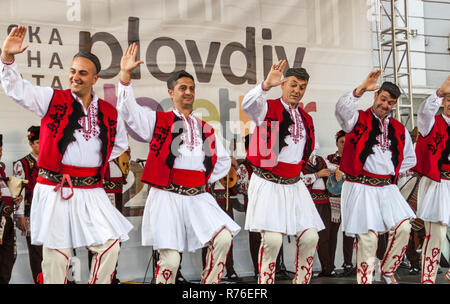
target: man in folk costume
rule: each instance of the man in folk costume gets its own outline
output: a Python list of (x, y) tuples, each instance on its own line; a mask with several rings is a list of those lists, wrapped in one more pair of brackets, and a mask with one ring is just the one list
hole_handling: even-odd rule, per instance
[[(17, 256), (16, 244), (15, 223), (13, 218), (15, 211), (22, 200), (22, 195), (14, 198), (9, 188), (8, 188), (5, 171), (4, 164), (0, 162), (0, 284), (8, 284), (11, 278), (13, 267)], [(1, 160), (3, 149), (3, 137), (0, 133), (0, 160)]]
[[(339, 168), (341, 163), (342, 155), (345, 143), (345, 136), (346, 134), (342, 129), (335, 134), (336, 145), (338, 150), (333, 154), (328, 155), (325, 160), (327, 164), (327, 168), (329, 169), (331, 174), (334, 174), (336, 182), (343, 182), (345, 175)], [(354, 237), (349, 237), (343, 232), (343, 238), (342, 245), (344, 262), (342, 266), (344, 271), (340, 276), (351, 276), (356, 274), (356, 268), (352, 265), (352, 260), (354, 244)], [(341, 194), (336, 194), (330, 193), (331, 221), (340, 225), (341, 221)]]
[[(380, 86), (376, 85), (382, 70), (376, 70), (368, 75), (364, 82), (352, 92), (344, 94), (339, 100), (336, 105), (335, 115), (343, 130), (347, 133), (340, 168), (346, 175), (341, 194), (342, 220), (342, 230), (349, 236), (356, 236), (358, 241), (357, 254), (357, 283), (362, 284), (368, 284), (372, 283), (377, 246), (378, 234), (389, 232), (389, 238), (387, 249), (381, 262), (381, 275), (387, 284), (397, 284), (394, 274), (400, 263), (407, 246), (411, 227), (409, 219), (414, 218), (415, 214), (401, 194), (396, 184), (399, 173), (411, 168), (417, 163), (410, 135), (402, 124), (390, 116), (390, 112), (400, 96), (400, 91), (395, 84), (386, 81)], [(365, 111), (357, 109), (359, 99), (365, 92), (379, 90), (375, 93), (373, 106)]]
[(220, 207), (211, 194), (206, 192), (205, 186), (215, 182), (227, 174), (231, 165), (230, 157), (219, 139), (210, 125), (194, 116), (193, 107), (195, 95), (195, 84), (192, 76), (184, 71), (174, 72), (167, 81), (168, 92), (173, 101), (173, 110), (169, 112), (157, 112), (139, 106), (136, 102), (130, 80), (130, 72), (143, 61), (136, 61), (138, 46), (134, 43), (127, 48), (121, 60), (120, 82), (118, 92), (118, 109), (128, 125), (143, 139), (150, 143), (148, 156), (142, 177), (142, 181), (151, 185), (143, 215), (142, 230), (142, 245), (150, 246), (159, 251), (159, 259), (155, 275), (155, 284), (174, 284), (180, 261), (180, 253), (186, 251), (192, 252), (208, 245), (206, 264), (201, 276), (201, 284), (219, 283), (223, 274), (227, 255), (234, 235), (241, 229)]
[[(446, 237), (447, 229), (450, 224), (450, 75), (438, 90), (421, 104), (418, 114), (418, 125), (419, 135), (416, 146), (418, 161), (414, 170), (422, 176), (419, 184), (418, 195), (417, 217), (424, 221), (426, 235), (422, 250), (422, 284), (434, 284), (439, 266), (442, 247)], [(450, 271), (445, 274), (445, 279), (450, 283)], [(444, 113), (437, 115), (437, 113), (442, 104)]]
[[(285, 78), (281, 80), (286, 64), (286, 60), (282, 60), (272, 66), (271, 70), (264, 81), (246, 94), (242, 103), (242, 108), (256, 125), (250, 143), (246, 158), (254, 166), (248, 190), (249, 199), (246, 216), (245, 229), (261, 233), (261, 243), (259, 251), (259, 276), (258, 283), (263, 284), (273, 284), (275, 279), (276, 259), (282, 243), (283, 235), (296, 235), (297, 251), (295, 261), (295, 274), (293, 284), (309, 284), (311, 277), (314, 254), (318, 240), (318, 231), (323, 229), (324, 225), (307, 189), (300, 177), (302, 167), (308, 160), (315, 147), (314, 125), (311, 117), (300, 107), (299, 103), (305, 92), (310, 77), (304, 68), (292, 68), (287, 70)], [(267, 100), (267, 91), (281, 84), (282, 98)]]
[(339, 222), (332, 221), (333, 216), (337, 216), (332, 213), (329, 194), (326, 188), (327, 178), (329, 178), (331, 173), (330, 169), (328, 169), (326, 161), (317, 154), (317, 150), (316, 149), (310, 157), (308, 162), (303, 166), (302, 173), (302, 179), (311, 194), (311, 196), (325, 226), (325, 228), (319, 232), (319, 236), (317, 252), (321, 266), (321, 272), (319, 273), (319, 277), (335, 277), (336, 275), (334, 262), (337, 242), (337, 236), (339, 228)]
[[(29, 224), (30, 222), (30, 213), (33, 193), (37, 180), (39, 168), (38, 168), (37, 163), (39, 152), (39, 144), (40, 126), (32, 126), (27, 130), (28, 132), (27, 137), (31, 152), (24, 157), (20, 159), (13, 164), (13, 175), (19, 178), (27, 180), (28, 182), (25, 187), (25, 193), (23, 203), (25, 207), (18, 210), (15, 214), (22, 219), (18, 223), (19, 228), (25, 236), (28, 250), (30, 266), (34, 282), (38, 284), (38, 276), (42, 271), (42, 245), (33, 245), (31, 242), (31, 237)], [(23, 209), (23, 213), (19, 211), (19, 210)]]
[(38, 158), (39, 175), (33, 194), (30, 216), (31, 244), (36, 245), (43, 245), (43, 260), (42, 264), (43, 280), (44, 284), (65, 283), (72, 253), (72, 248), (86, 247), (94, 254), (89, 283), (110, 283), (119, 254), (119, 241), (126, 241), (132, 226), (130, 222), (112, 206), (102, 186), (106, 166), (109, 161), (117, 157), (129, 147), (125, 126), (114, 107), (107, 102), (98, 98), (92, 88), (96, 82), (101, 69), (99, 59), (89, 52), (81, 51), (74, 56), (68, 76), (70, 90), (59, 90), (46, 87), (35, 86), (23, 79), (18, 71), (14, 56), (24, 51), (27, 47), (22, 45), (26, 32), (24, 25), (13, 28), (3, 44), (0, 67), (0, 77), (3, 88), (8, 96), (20, 105), (33, 112), (41, 118), (40, 141), (40, 152)]

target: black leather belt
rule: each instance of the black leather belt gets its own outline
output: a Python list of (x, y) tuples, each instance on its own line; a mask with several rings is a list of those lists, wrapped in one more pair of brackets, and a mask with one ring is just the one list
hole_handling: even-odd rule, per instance
[(441, 178), (445, 179), (449, 179), (450, 181), (450, 171), (444, 170), (439, 172), (441, 173), (440, 174)]
[(190, 196), (194, 196), (206, 192), (206, 188), (205, 185), (197, 187), (187, 187), (171, 183), (169, 186), (165, 187), (156, 187), (156, 188), (176, 193), (182, 195)]
[(347, 175), (346, 180), (350, 182), (355, 182), (372, 186), (384, 186), (392, 184), (392, 179), (391, 177), (385, 178), (380, 178), (367, 176), (361, 175), (357, 177), (351, 176), (352, 175)]
[(288, 178), (279, 176), (272, 173), (271, 172), (261, 168), (252, 165), (253, 173), (262, 178), (268, 181), (279, 184), (293, 184), (297, 183), (300, 179), (300, 176), (299, 176), (292, 178)]
[(122, 189), (123, 185), (123, 183), (122, 182), (118, 182), (107, 180), (103, 180), (103, 188), (106, 190), (113, 190)]
[[(100, 183), (100, 176), (96, 175), (98, 176), (78, 177), (70, 176), (73, 186), (82, 187), (86, 187), (95, 185)], [(63, 176), (62, 174), (53, 172), (42, 168), (40, 168), (39, 171), (39, 175), (46, 179), (47, 179), (58, 184), (60, 184), (62, 180)]]

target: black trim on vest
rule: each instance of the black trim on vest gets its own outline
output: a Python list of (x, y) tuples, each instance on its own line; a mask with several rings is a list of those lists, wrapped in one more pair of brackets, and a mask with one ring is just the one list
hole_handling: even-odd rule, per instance
[(368, 139), (365, 144), (364, 148), (359, 156), (360, 161), (364, 166), (366, 159), (367, 159), (369, 155), (374, 154), (373, 147), (374, 146), (380, 142), (377, 140), (377, 136), (381, 134), (382, 134), (377, 119), (371, 114), (372, 115), (371, 120), (372, 124), (372, 128), (370, 132), (369, 131)]
[[(172, 132), (171, 143), (169, 149), (169, 153), (167, 157), (165, 162), (168, 168), (172, 169), (174, 165), (175, 158), (180, 155), (179, 154), (179, 148), (183, 143), (183, 139), (182, 141), (181, 136), (185, 130), (183, 124), (178, 122), (181, 122), (181, 117), (180, 119), (177, 115), (173, 114), (174, 115), (174, 119), (173, 126), (178, 128), (176, 131), (175, 128)], [(180, 139), (176, 142), (180, 141), (176, 147), (171, 146), (174, 144), (174, 139), (176, 139), (178, 138)], [(172, 128), (172, 126), (169, 127)]]
[(450, 160), (448, 158), (450, 154), (450, 125), (447, 124), (447, 134), (449, 134), (446, 144), (445, 150), (442, 151), (441, 157), (438, 161), (438, 168), (441, 170), (443, 164), (450, 164)]
[[(286, 110), (283, 105), (283, 113), (282, 111), (283, 118), (282, 122), (280, 124), (279, 128), (279, 132), (278, 145), (279, 149), (273, 149), (278, 157), (280, 151), (286, 146), (288, 146), (288, 144), (285, 139), (287, 136), (291, 135), (290, 131), (289, 130), (290, 125), (296, 123), (292, 120), (291, 116), (287, 110)], [(280, 99), (280, 103), (282, 102)]]
[[(301, 114), (303, 124), (305, 128), (306, 134), (306, 141), (305, 148), (306, 146), (305, 152), (307, 153), (304, 153), (303, 158), (304, 161), (307, 162), (314, 149), (314, 147), (312, 147), (312, 140), (308, 140), (308, 136), (309, 138), (312, 133), (314, 137), (314, 126), (313, 124), (311, 129), (310, 129), (305, 117), (303, 114), (303, 112), (299, 110), (300, 116)], [(317, 140), (315, 137), (315, 141)]]
[[(210, 154), (209, 143), (206, 137), (206, 135), (202, 127), (202, 139), (203, 143), (202, 147), (204, 152), (205, 152), (205, 155), (203, 163), (205, 167), (206, 171), (205, 172), (205, 178), (206, 178), (210, 175), (214, 168), (213, 166), (212, 159), (212, 155), (208, 155)], [(216, 144), (215, 137), (214, 137), (211, 149), (214, 151), (215, 149), (215, 142)]]
[(109, 144), (108, 135), (108, 128), (104, 123), (104, 115), (101, 110), (99, 105), (98, 110), (98, 122), (100, 129), (99, 139), (101, 140), (102, 144), (101, 148), (102, 160), (102, 165), (106, 164), (106, 157), (108, 153), (108, 142)]
[(83, 111), (80, 103), (76, 101), (74, 97), (71, 95), (73, 101), (72, 104), (73, 111), (68, 118), (68, 123), (64, 130), (63, 129), (63, 134), (59, 142), (57, 143), (58, 149), (61, 155), (64, 155), (65, 151), (70, 143), (76, 141), (75, 136), (74, 138), (74, 133), (76, 129), (81, 129), (82, 127), (79, 122), (79, 119), (82, 117), (87, 116)]
[(395, 130), (393, 124), (390, 122), (388, 126), (388, 138), (391, 142), (391, 144), (389, 148), (391, 150), (392, 154), (391, 160), (392, 160), (395, 170), (396, 170), (399, 164), (399, 155), (400, 153), (398, 147), (399, 143), (395, 135)]

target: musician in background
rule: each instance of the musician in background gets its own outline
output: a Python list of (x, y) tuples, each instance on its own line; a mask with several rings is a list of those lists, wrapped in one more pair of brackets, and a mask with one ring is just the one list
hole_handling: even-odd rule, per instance
[[(422, 284), (435, 284), (442, 249), (450, 222), (450, 76), (448, 76), (439, 89), (421, 104), (418, 114), (418, 125), (419, 135), (416, 146), (417, 164), (414, 169), (422, 176), (419, 185), (418, 194), (417, 217), (424, 219), (426, 235), (422, 252)], [(445, 278), (450, 284), (450, 270), (445, 274)], [(443, 113), (439, 115), (438, 111), (443, 105)]]
[[(210, 187), (209, 191), (213, 196), (216, 200), (221, 209), (223, 210), (234, 220), (233, 210), (230, 197), (237, 194), (235, 187), (233, 187), (236, 181), (236, 172), (238, 164), (235, 158), (231, 156), (231, 168), (229, 174), (229, 180), (225, 177), (214, 183)], [(229, 250), (226, 260), (225, 266), (226, 272), (226, 276), (228, 280), (237, 282), (242, 281), (234, 270), (233, 247), (233, 243), (232, 243)], [(203, 268), (205, 268), (207, 254), (208, 248), (203, 246), (202, 251), (202, 258)], [(233, 185), (231, 183), (234, 181)]]
[(317, 154), (317, 150), (315, 150), (302, 170), (302, 180), (307, 187), (310, 193), (316, 208), (326, 228), (320, 231), (319, 232), (318, 248), (317, 250), (319, 259), (321, 266), (321, 272), (319, 273), (319, 277), (335, 277), (336, 275), (334, 262), (337, 240), (337, 235), (339, 227), (339, 222), (333, 221), (332, 218), (332, 210), (330, 205), (329, 194), (326, 188), (326, 182), (331, 173), (330, 169), (328, 169), (325, 160)]
[[(335, 137), (337, 150), (336, 153), (328, 155), (325, 160), (328, 168), (330, 170), (331, 176), (327, 180), (327, 188), (328, 188), (331, 212), (331, 222), (336, 223), (339, 227), (341, 220), (341, 194), (342, 185), (345, 179), (345, 175), (339, 168), (345, 143), (345, 132), (341, 130), (336, 133)], [(353, 250), (355, 238), (354, 237), (348, 236), (343, 232), (343, 254), (344, 262), (342, 266), (343, 268), (343, 273), (339, 275), (344, 277), (356, 275), (356, 267), (353, 266), (352, 261)]]
[[(10, 190), (7, 185), (4, 164), (0, 162), (0, 284), (8, 284), (11, 278), (12, 271), (16, 258), (17, 253), (16, 246), (15, 224), (12, 218), (17, 204), (18, 204), (23, 200), (22, 196), (18, 196), (17, 198), (13, 198)], [(2, 156), (2, 149), (3, 143), (2, 138), (2, 134), (0, 134), (0, 161)]]
[(25, 188), (25, 194), (23, 202), (25, 208), (19, 208), (16, 213), (18, 220), (18, 227), (26, 237), (26, 241), (28, 250), (30, 266), (34, 282), (38, 284), (38, 277), (42, 270), (41, 264), (43, 259), (42, 252), (42, 245), (35, 245), (31, 244), (31, 238), (29, 225), (30, 221), (30, 213), (33, 193), (37, 180), (39, 168), (38, 168), (37, 163), (39, 151), (39, 146), (40, 126), (32, 126), (27, 130), (28, 132), (27, 137), (31, 152), (13, 164), (13, 175), (19, 178), (28, 180), (28, 183)]

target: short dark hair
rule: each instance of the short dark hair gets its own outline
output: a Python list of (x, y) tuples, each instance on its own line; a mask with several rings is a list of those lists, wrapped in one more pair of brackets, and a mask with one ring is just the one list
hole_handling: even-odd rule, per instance
[(40, 126), (32, 126), (26, 131), (28, 131), (28, 135), (27, 136), (28, 140), (32, 143), (36, 140), (39, 140), (40, 130)]
[(250, 138), (250, 136), (252, 135), (248, 134), (244, 137), (244, 145), (247, 152), (249, 150)]
[(397, 99), (400, 97), (401, 93), (399, 88), (396, 84), (387, 81), (387, 82), (382, 83), (381, 87), (380, 88), (377, 92), (378, 94), (382, 92), (380, 91), (385, 91), (389, 93), (391, 97)]
[(336, 140), (336, 144), (338, 142), (339, 138), (344, 137), (345, 137), (346, 133), (342, 130), (341, 130), (337, 132), (335, 136)]
[(310, 76), (309, 75), (306, 70), (307, 69), (301, 68), (290, 68), (286, 71), (285, 76), (286, 78), (291, 76), (295, 76), (296, 78), (300, 80), (304, 80), (309, 81)]
[(182, 78), (183, 77), (187, 77), (191, 79), (195, 82), (193, 76), (184, 70), (181, 70), (174, 72), (169, 78), (167, 81), (167, 88), (173, 90), (178, 79)]
[(84, 50), (80, 50), (77, 54), (74, 55), (73, 59), (77, 58), (78, 57), (82, 57), (86, 58), (92, 62), (95, 65), (96, 69), (96, 74), (99, 74), (101, 70), (101, 65), (99, 60), (97, 56), (89, 52)]

